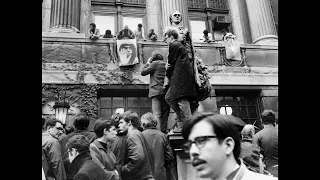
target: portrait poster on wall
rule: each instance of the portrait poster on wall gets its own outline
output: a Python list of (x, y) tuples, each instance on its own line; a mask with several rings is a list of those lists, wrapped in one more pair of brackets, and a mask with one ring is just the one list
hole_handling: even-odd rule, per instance
[(133, 65), (139, 63), (139, 61), (137, 55), (136, 39), (118, 39), (117, 42), (117, 51), (119, 58), (119, 66), (126, 66)]

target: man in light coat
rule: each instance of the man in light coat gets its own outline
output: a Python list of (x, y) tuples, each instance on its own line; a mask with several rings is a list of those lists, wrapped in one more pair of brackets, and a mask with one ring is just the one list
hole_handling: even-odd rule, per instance
[(237, 126), (227, 115), (217, 114), (209, 112), (196, 114), (183, 126), (182, 134), (186, 142), (183, 147), (184, 147), (185, 152), (189, 153), (193, 166), (196, 170), (200, 178), (209, 178), (215, 180), (268, 180), (276, 180), (276, 177), (264, 175), (248, 170), (241, 159), (239, 157), (241, 150), (241, 140), (239, 128)]
[(63, 133), (63, 127), (62, 122), (54, 118), (49, 118), (45, 124), (45, 131), (42, 135), (42, 140), (43, 156), (45, 157), (49, 167), (48, 166), (47, 177), (52, 177), (56, 179), (54, 180), (66, 180), (66, 174), (65, 170), (61, 153), (61, 148), (60, 144), (58, 140), (59, 136)]

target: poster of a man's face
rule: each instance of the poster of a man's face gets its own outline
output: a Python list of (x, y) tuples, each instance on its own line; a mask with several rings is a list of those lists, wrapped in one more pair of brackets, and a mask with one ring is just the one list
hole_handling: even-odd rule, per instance
[(139, 62), (138, 59), (136, 49), (136, 39), (125, 39), (121, 40), (117, 40), (117, 49), (120, 61), (119, 62), (119, 66), (122, 66), (133, 65)]

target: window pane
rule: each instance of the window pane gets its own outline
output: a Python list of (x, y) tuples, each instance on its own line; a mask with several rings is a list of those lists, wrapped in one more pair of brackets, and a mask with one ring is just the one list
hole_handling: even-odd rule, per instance
[(247, 97), (247, 105), (256, 105), (256, 99), (252, 97)]
[(248, 116), (247, 112), (246, 107), (239, 107), (239, 118), (247, 118)]
[(249, 117), (252, 118), (257, 118), (258, 117), (257, 114), (256, 107), (248, 107)]
[(223, 97), (216, 97), (217, 106), (219, 109), (222, 105), (222, 103)]
[(103, 97), (101, 98), (100, 99), (100, 108), (111, 108), (111, 97)]
[(238, 105), (246, 106), (244, 105), (246, 105), (246, 101), (245, 97), (237, 97)]
[(127, 110), (130, 110), (137, 113), (140, 118), (140, 116), (139, 107), (133, 108), (135, 107), (128, 107)]
[(113, 107), (124, 107), (123, 102), (123, 97), (113, 97)]
[(110, 118), (112, 115), (111, 109), (100, 109), (100, 115), (98, 116), (103, 117)]
[(100, 30), (100, 35), (104, 35), (106, 30), (108, 29), (111, 30), (112, 35), (114, 35), (115, 29), (115, 27), (114, 16), (107, 16), (95, 15), (95, 20), (96, 28)]
[(199, 41), (197, 42), (201, 41), (199, 40), (200, 38), (203, 34), (203, 32), (206, 28), (205, 21), (190, 21), (190, 25), (192, 28), (191, 32), (192, 34), (192, 40), (194, 41)]
[(137, 97), (128, 97), (128, 107), (139, 107), (139, 98)]
[(141, 115), (140, 113), (140, 117), (144, 114), (148, 112), (151, 112), (152, 114), (152, 110), (151, 107), (143, 107), (145, 108), (141, 108), (140, 111)]
[(232, 97), (230, 97), (226, 96), (224, 101), (224, 105), (233, 106), (231, 105), (235, 106), (236, 104), (236, 100)]
[[(142, 18), (130, 17), (123, 17), (123, 27), (126, 25), (128, 25), (129, 29), (133, 31), (133, 33), (135, 29), (137, 29), (138, 24), (141, 23), (142, 25)], [(145, 30), (145, 27), (142, 28)]]
[(140, 97), (140, 107), (151, 107), (152, 106), (151, 99), (147, 97)]

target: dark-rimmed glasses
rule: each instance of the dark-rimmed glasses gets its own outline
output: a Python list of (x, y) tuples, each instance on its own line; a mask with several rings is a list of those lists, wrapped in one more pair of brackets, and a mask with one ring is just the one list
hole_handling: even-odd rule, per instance
[(185, 152), (189, 152), (191, 147), (194, 142), (195, 144), (199, 149), (203, 148), (206, 144), (207, 141), (211, 138), (215, 138), (218, 136), (213, 136), (214, 135), (210, 136), (204, 136), (196, 137), (194, 141), (192, 141), (188, 140), (185, 144), (184, 142), (183, 149)]
[(56, 128), (58, 130), (63, 131), (63, 128), (61, 127), (53, 127)]
[(173, 16), (178, 17), (182, 16), (179, 14), (174, 14)]

